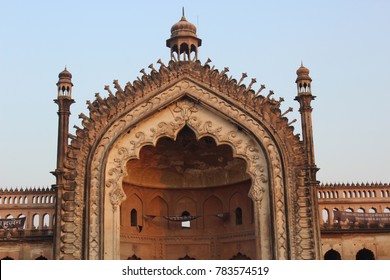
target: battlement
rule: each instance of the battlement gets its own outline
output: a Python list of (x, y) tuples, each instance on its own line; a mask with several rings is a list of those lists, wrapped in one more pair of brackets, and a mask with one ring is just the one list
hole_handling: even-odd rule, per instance
[(353, 183), (322, 183), (317, 187), (320, 188), (362, 188), (360, 187), (364, 188), (371, 187), (369, 188), (376, 187), (385, 187), (390, 188), (390, 183), (385, 183), (379, 182), (371, 183), (365, 182), (367, 183), (358, 183), (360, 182), (355, 183), (351, 182)]
[(20, 187), (14, 187), (16, 188), (10, 187), (0, 187), (0, 195), (5, 194), (17, 194), (21, 193), (25, 194), (30, 193), (45, 193), (43, 192), (55, 193), (55, 189), (54, 191), (51, 187), (37, 187), (33, 186), (35, 187), (26, 187), (28, 188)]

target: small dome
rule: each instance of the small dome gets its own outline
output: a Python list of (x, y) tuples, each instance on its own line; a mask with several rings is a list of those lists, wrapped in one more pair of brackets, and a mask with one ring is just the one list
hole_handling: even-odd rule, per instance
[(308, 75), (310, 72), (311, 71), (307, 68), (303, 66), (303, 65), (302, 63), (299, 69), (298, 67), (298, 71), (297, 69), (296, 74), (299, 76), (304, 75)]
[(310, 80), (310, 81), (312, 80), (309, 75), (310, 71), (308, 68), (304, 67), (302, 63), (301, 62), (301, 66), (297, 69), (296, 73), (298, 77), (297, 76), (297, 81), (300, 80)]
[(171, 38), (177, 37), (180, 36), (186, 36), (197, 37), (196, 32), (197, 31), (195, 25), (191, 23), (186, 20), (185, 16), (182, 16), (181, 20), (175, 24), (171, 27)]
[(65, 66), (65, 69), (61, 72), (60, 72), (58, 76), (60, 80), (62, 79), (66, 79), (71, 80), (72, 76), (72, 75), (66, 68)]

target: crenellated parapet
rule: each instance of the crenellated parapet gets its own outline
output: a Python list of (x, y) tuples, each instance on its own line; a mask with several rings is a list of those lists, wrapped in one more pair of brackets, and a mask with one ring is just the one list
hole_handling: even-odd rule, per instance
[(390, 197), (390, 184), (386, 183), (331, 183), (329, 184), (320, 184), (317, 188), (318, 199), (358, 199), (381, 198)]
[(46, 187), (31, 187), (27, 188), (0, 188), (0, 209), (5, 209), (18, 207), (18, 209), (28, 208), (35, 207), (39, 205), (45, 205), (49, 207), (54, 207), (55, 201), (55, 192), (53, 189)]
[(0, 194), (19, 193), (41, 193), (46, 192), (51, 193), (55, 193), (55, 192), (52, 188), (46, 187), (14, 187), (0, 187)]

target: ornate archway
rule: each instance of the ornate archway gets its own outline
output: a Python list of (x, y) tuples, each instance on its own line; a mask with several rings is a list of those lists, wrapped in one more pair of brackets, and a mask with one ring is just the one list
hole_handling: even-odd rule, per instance
[[(155, 145), (160, 137), (169, 137), (175, 139), (180, 130), (186, 125), (194, 131), (198, 139), (205, 136), (209, 136), (215, 139), (218, 145), (226, 144), (232, 147), (234, 156), (244, 159), (247, 163), (247, 172), (252, 180), (252, 186), (249, 194), (255, 202), (255, 222), (257, 246), (259, 248), (257, 258), (273, 258), (271, 232), (270, 191), (268, 162), (260, 145), (253, 137), (243, 131), (235, 124), (226, 120), (200, 105), (195, 103), (188, 91), (188, 87), (185, 86), (185, 97), (180, 99), (137, 124), (137, 127), (129, 131), (117, 140), (113, 148), (108, 155), (106, 170), (106, 184), (104, 223), (104, 254), (108, 259), (119, 258), (119, 214), (118, 207), (125, 198), (122, 186), (123, 179), (126, 175), (126, 164), (129, 159), (139, 158), (140, 149), (146, 145)], [(183, 82), (182, 86), (188, 84), (187, 82)], [(278, 230), (286, 231), (284, 227)], [(275, 167), (281, 170), (281, 166)], [(280, 185), (275, 187), (284, 188)], [(275, 160), (273, 164), (278, 164)]]
[(122, 184), (126, 172), (126, 161), (139, 158), (139, 151), (146, 145), (154, 146), (161, 137), (176, 138), (177, 134), (184, 126), (188, 126), (195, 132), (197, 139), (205, 136), (212, 137), (218, 145), (225, 144), (232, 148), (234, 156), (245, 160), (247, 164), (247, 172), (251, 178), (252, 186), (249, 194), (254, 201), (257, 255), (257, 259), (311, 259), (319, 256), (318, 245), (312, 241), (316, 239), (312, 214), (312, 203), (313, 191), (305, 183), (306, 173), (304, 165), (304, 155), (301, 143), (279, 110), (280, 103), (268, 97), (256, 96), (253, 91), (227, 79), (225, 74), (210, 70), (209, 65), (201, 66), (199, 62), (175, 62), (171, 61), (169, 67), (162, 65), (159, 72), (155, 71), (142, 77), (142, 83), (136, 82), (122, 90), (118, 83), (114, 81), (117, 92), (115, 97), (108, 88), (110, 96), (103, 100), (98, 94), (96, 100), (89, 106), (91, 114), (90, 118), (82, 115), (84, 129), (78, 129), (76, 138), (71, 143), (65, 164), (67, 169), (65, 176), (67, 181), (64, 187), (65, 192), (60, 201), (63, 209), (61, 216), (62, 229), (61, 240), (57, 240), (63, 258), (110, 259), (119, 259), (119, 205), (125, 199)]
[[(140, 149), (146, 145), (155, 145), (159, 138), (165, 136), (176, 138), (177, 133), (186, 125), (193, 129), (198, 138), (206, 135), (214, 138), (218, 144), (227, 144), (231, 146), (236, 156), (245, 159), (247, 163), (247, 173), (252, 177), (252, 185), (250, 195), (255, 203), (255, 226), (257, 230), (257, 248), (259, 248), (257, 258), (268, 259), (274, 258), (274, 253), (279, 258), (287, 258), (287, 244), (285, 210), (283, 169), (277, 147), (263, 127), (246, 113), (239, 110), (208, 91), (187, 80), (178, 83), (173, 87), (157, 95), (119, 119), (112, 125), (112, 129), (107, 132), (97, 150), (105, 153), (95, 153), (91, 163), (92, 179), (91, 192), (97, 191), (100, 196), (92, 198), (89, 204), (93, 207), (98, 204), (98, 197), (104, 200), (104, 216), (100, 218), (98, 212), (91, 212), (90, 221), (104, 220), (104, 259), (119, 259), (119, 214), (118, 207), (124, 198), (122, 186), (126, 163), (129, 159), (138, 158)], [(98, 247), (93, 245), (101, 242), (94, 238), (89, 241), (90, 257), (98, 257)], [(98, 236), (98, 227), (91, 224), (90, 231), (90, 236)], [(275, 207), (271, 213), (270, 207), (270, 193)], [(240, 129), (236, 123), (236, 119), (240, 119)], [(275, 221), (271, 223), (270, 218), (273, 214)], [(101, 176), (105, 166), (105, 177)], [(112, 139), (108, 143), (104, 139)], [(274, 238), (275, 244), (270, 243)], [(276, 250), (271, 250), (274, 245)]]

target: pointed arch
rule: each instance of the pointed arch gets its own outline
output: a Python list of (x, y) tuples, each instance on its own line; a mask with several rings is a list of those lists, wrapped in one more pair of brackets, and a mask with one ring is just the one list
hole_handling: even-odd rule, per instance
[(156, 226), (161, 228), (164, 229), (168, 228), (168, 220), (164, 218), (170, 215), (169, 212), (169, 205), (165, 197), (164, 198), (164, 194), (159, 193), (154, 196), (154, 197), (148, 204), (148, 205), (147, 209), (151, 209), (146, 213), (145, 212), (147, 219), (151, 221), (150, 222), (151, 226)]
[(324, 255), (324, 260), (341, 260), (341, 256), (339, 252), (333, 249), (331, 249), (327, 251)]
[(129, 196), (125, 203), (121, 206), (120, 211), (121, 221), (121, 225), (125, 226), (129, 226), (136, 227), (140, 225), (143, 225), (143, 203), (141, 198), (139, 194), (135, 192), (132, 192)]
[(364, 249), (359, 250), (356, 255), (356, 260), (375, 260), (375, 256), (373, 252), (370, 250), (366, 248), (362, 248)]
[(203, 206), (203, 214), (204, 226), (207, 230), (214, 231), (220, 231), (222, 225), (223, 226), (224, 219), (223, 218), (223, 204), (221, 199), (214, 195), (211, 195), (204, 201)]
[[(62, 205), (75, 205), (66, 209), (66, 213), (74, 213), (77, 220), (84, 221), (85, 227), (76, 223), (74, 232), (62, 232), (58, 243), (71, 238), (75, 241), (68, 247), (67, 252), (59, 252), (59, 257), (98, 259), (103, 258), (118, 258), (119, 223), (117, 208), (126, 197), (122, 187), (122, 179), (125, 174), (125, 164), (127, 160), (138, 157), (140, 149), (146, 145), (154, 145), (161, 136), (175, 137), (184, 124), (190, 126), (195, 132), (198, 138), (206, 135), (214, 138), (218, 144), (227, 144), (231, 146), (235, 157), (243, 158), (248, 164), (247, 171), (252, 181), (250, 195), (254, 202), (255, 222), (258, 232), (257, 241), (258, 253), (257, 258), (275, 259), (298, 258), (307, 259), (318, 258), (319, 250), (318, 244), (311, 242), (318, 232), (311, 230), (317, 218), (315, 211), (306, 211), (313, 206), (304, 203), (308, 198), (312, 199), (312, 194), (306, 192), (303, 148), (302, 144), (289, 125), (287, 119), (282, 117), (279, 108), (280, 103), (265, 97), (257, 98), (252, 91), (234, 81), (227, 80), (225, 75), (219, 76), (217, 71), (201, 65), (197, 62), (182, 64), (171, 61), (167, 67), (162, 66), (159, 72), (147, 77), (143, 75), (141, 86), (128, 85), (123, 92), (119, 91), (120, 86), (116, 84), (117, 95), (103, 100), (97, 99), (91, 107), (90, 117), (81, 114), (84, 129), (77, 129), (77, 138), (73, 140), (70, 146), (67, 160), (67, 186), (74, 189), (75, 201), (70, 203), (65, 198), (58, 202)], [(294, 212), (306, 213), (305, 219), (296, 220)], [(151, 116), (162, 121), (152, 124), (148, 122)], [(213, 121), (208, 122), (204, 115), (213, 114)], [(156, 77), (161, 77), (159, 84), (147, 84), (148, 81), (157, 82)], [(83, 213), (83, 201), (87, 201), (88, 209)], [(113, 110), (98, 110), (101, 105)], [(286, 207), (293, 209), (286, 216)], [(288, 204), (295, 200), (297, 207)], [(78, 248), (86, 248), (86, 252), (80, 252)], [(65, 224), (73, 221), (62, 220)]]

